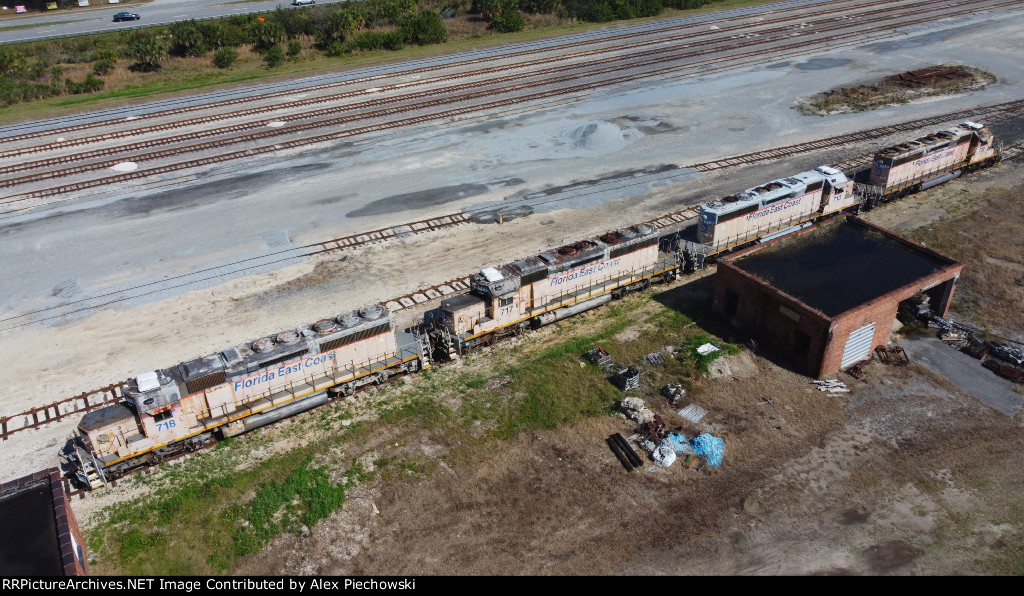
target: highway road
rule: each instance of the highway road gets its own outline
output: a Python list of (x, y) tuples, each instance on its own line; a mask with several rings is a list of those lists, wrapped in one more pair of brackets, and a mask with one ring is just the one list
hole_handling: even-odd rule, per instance
[[(7, 10), (3, 12), (6, 18), (0, 19), (0, 44), (32, 41), (51, 38), (131, 29), (192, 19), (205, 19), (269, 11), (273, 11), (279, 6), (286, 9), (301, 9), (306, 7), (292, 7), (289, 2), (271, 1), (241, 2), (237, 1), (211, 2), (200, 0), (155, 0), (149, 3), (127, 2), (109, 4), (104, 0), (90, 0), (90, 7), (55, 11), (49, 15), (28, 14), (6, 17), (14, 11), (17, 0), (4, 0)], [(116, 23), (112, 21), (112, 15), (124, 11), (135, 12), (141, 16), (141, 20)], [(317, 4), (329, 4), (340, 0), (319, 0)]]

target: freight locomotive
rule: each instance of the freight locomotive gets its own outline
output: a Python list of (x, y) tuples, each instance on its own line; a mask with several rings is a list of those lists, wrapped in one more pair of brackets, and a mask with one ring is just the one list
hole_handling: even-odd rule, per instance
[(534, 329), (599, 306), (627, 293), (644, 289), (654, 282), (672, 281), (678, 276), (680, 264), (675, 254), (659, 251), (659, 232), (654, 226), (643, 224), (584, 240), (495, 268), (487, 268), (470, 278), (471, 289), (468, 293), (444, 299), (441, 304), (439, 321), (430, 333), (434, 345), (449, 355), (455, 355), (479, 345), (486, 345), (503, 336), (522, 333), (528, 326)]
[(853, 191), (855, 183), (842, 172), (826, 165), (813, 170), (792, 175), (701, 206), (698, 219), (699, 252), (706, 256), (713, 255), (748, 244), (753, 241), (770, 239), (776, 234), (792, 231), (806, 222), (848, 209), (860, 202)]
[(841, 211), (860, 211), (944, 183), (968, 172), (998, 163), (1000, 156), (993, 134), (983, 125), (968, 121), (948, 129), (884, 149), (875, 154), (871, 168), (854, 174), (852, 179), (838, 169), (823, 166), (784, 178), (703, 204), (699, 210), (696, 238), (683, 241), (685, 251), (695, 255), (699, 265), (714, 260), (718, 255), (789, 233)]
[(883, 149), (874, 156), (869, 181), (865, 184), (858, 184), (857, 192), (868, 207), (936, 186), (972, 171), (998, 163), (1000, 155), (995, 142), (994, 136), (988, 128), (979, 123), (967, 121), (955, 127)]
[(77, 481), (90, 488), (97, 488), (137, 467), (158, 462), (171, 455), (199, 449), (212, 441), (215, 433), (225, 439), (325, 404), (330, 396), (351, 395), (360, 385), (385, 382), (394, 373), (417, 372), (430, 366), (426, 338), (395, 329), (393, 316), (384, 306), (376, 306), (319, 321), (309, 327), (289, 330), (223, 351), (129, 379), (123, 389), (123, 401), (87, 413), (80, 422), (69, 453)]
[(123, 400), (84, 415), (71, 442), (70, 456), (74, 475), (81, 485), (95, 489), (135, 468), (160, 462), (166, 457), (204, 447), (217, 437), (228, 438), (322, 405), (334, 397), (351, 395), (361, 385), (384, 383), (391, 375), (417, 372), (431, 367), (432, 354), (445, 360), (503, 336), (538, 327), (607, 303), (612, 298), (647, 287), (652, 281), (674, 281), (680, 268), (674, 255), (659, 251), (659, 234), (652, 225), (639, 225), (568, 245), (473, 275), (471, 291), (445, 299), (432, 326), (424, 332), (396, 330), (392, 313), (380, 305), (320, 321), (308, 327), (293, 329), (171, 367), (139, 375), (126, 381)]
[(693, 240), (678, 238), (666, 248), (660, 230), (645, 223), (589, 238), (500, 266), (486, 268), (471, 277), (469, 291), (445, 298), (416, 331), (397, 331), (392, 313), (380, 304), (283, 332), (168, 368), (142, 374), (126, 381), (122, 401), (85, 414), (69, 444), (69, 470), (83, 486), (94, 489), (140, 466), (157, 463), (169, 456), (201, 448), (217, 438), (231, 437), (324, 404), (333, 397), (350, 395), (362, 385), (382, 383), (395, 374), (415, 373), (508, 335), (518, 334), (578, 314), (655, 283), (673, 281), (680, 273), (726, 252), (785, 234), (835, 213), (869, 207), (951, 180), (962, 173), (1000, 161), (992, 133), (980, 124), (965, 122), (957, 127), (885, 149), (875, 155), (871, 170), (851, 177), (825, 165), (701, 205)]

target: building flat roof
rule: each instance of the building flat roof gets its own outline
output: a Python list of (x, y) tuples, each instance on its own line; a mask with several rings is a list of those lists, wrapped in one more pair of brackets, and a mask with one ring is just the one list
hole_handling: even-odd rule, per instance
[(0, 499), (0, 535), (6, 538), (0, 542), (0, 568), (6, 576), (63, 576), (64, 567), (59, 546), (53, 499), (49, 478), (44, 478), (27, 484)]
[(830, 317), (840, 314), (945, 268), (959, 263), (954, 260), (914, 244), (910, 241), (854, 218), (829, 224), (752, 249), (729, 259), (734, 266)]

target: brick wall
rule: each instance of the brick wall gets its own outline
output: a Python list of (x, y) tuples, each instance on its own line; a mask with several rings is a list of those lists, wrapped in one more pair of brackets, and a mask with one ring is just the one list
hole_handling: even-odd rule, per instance
[[(729, 291), (736, 296), (736, 314), (728, 318), (733, 327), (751, 336), (763, 347), (778, 351), (793, 363), (798, 371), (811, 375), (816, 375), (827, 343), (831, 321), (822, 313), (768, 285), (727, 261), (723, 261), (718, 264), (712, 308), (713, 312), (725, 317)], [(806, 344), (802, 345), (800, 333), (805, 336)]]
[[(751, 336), (764, 347), (775, 350), (793, 363), (796, 369), (809, 375), (821, 378), (839, 370), (846, 343), (851, 333), (873, 322), (875, 327), (870, 349), (888, 344), (899, 303), (921, 292), (929, 293), (932, 308), (943, 317), (947, 313), (963, 264), (914, 241), (852, 216), (846, 216), (847, 223), (882, 233), (891, 240), (948, 264), (942, 269), (831, 318), (738, 268), (731, 261), (775, 242), (785, 242), (790, 237), (784, 236), (766, 244), (745, 249), (720, 261), (717, 268), (712, 308), (715, 313), (728, 319), (733, 327)], [(730, 292), (733, 297), (735, 312), (728, 316), (726, 312), (730, 307)], [(800, 334), (804, 335), (805, 342), (801, 343)]]
[(928, 291), (929, 295), (949, 295), (947, 301), (938, 307), (943, 316), (948, 308), (962, 264), (957, 263), (879, 297), (860, 306), (835, 316), (832, 320), (831, 339), (825, 351), (817, 376), (823, 376), (839, 370), (846, 342), (852, 332), (872, 322), (875, 323), (874, 335), (871, 346), (871, 350), (880, 345), (888, 345), (893, 325), (900, 302), (914, 296), (932, 286)]

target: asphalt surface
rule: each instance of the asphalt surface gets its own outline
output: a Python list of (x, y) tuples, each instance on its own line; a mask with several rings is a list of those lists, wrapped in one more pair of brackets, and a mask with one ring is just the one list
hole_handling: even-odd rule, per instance
[[(286, 9), (301, 8), (291, 6), (289, 1), (241, 2), (222, 2), (212, 3), (199, 0), (156, 0), (150, 3), (122, 2), (110, 5), (108, 0), (90, 0), (90, 6), (55, 11), (50, 14), (28, 13), (21, 15), (11, 15), (19, 2), (7, 0), (3, 4), (9, 9), (2, 12), (6, 18), (0, 19), (0, 44), (13, 43), (112, 31), (118, 31), (172, 23), (192, 19), (199, 20), (246, 14), (274, 11), (279, 6)], [(139, 21), (113, 22), (112, 17), (117, 12), (131, 12), (141, 15)], [(318, 0), (317, 4), (329, 4), (340, 0)]]
[(981, 365), (981, 361), (947, 345), (934, 335), (934, 330), (915, 332), (906, 336), (899, 344), (905, 350), (910, 360), (928, 368), (993, 408), (1007, 415), (1015, 415), (1024, 403), (1024, 396), (1013, 391), (1012, 382), (997, 375)]

